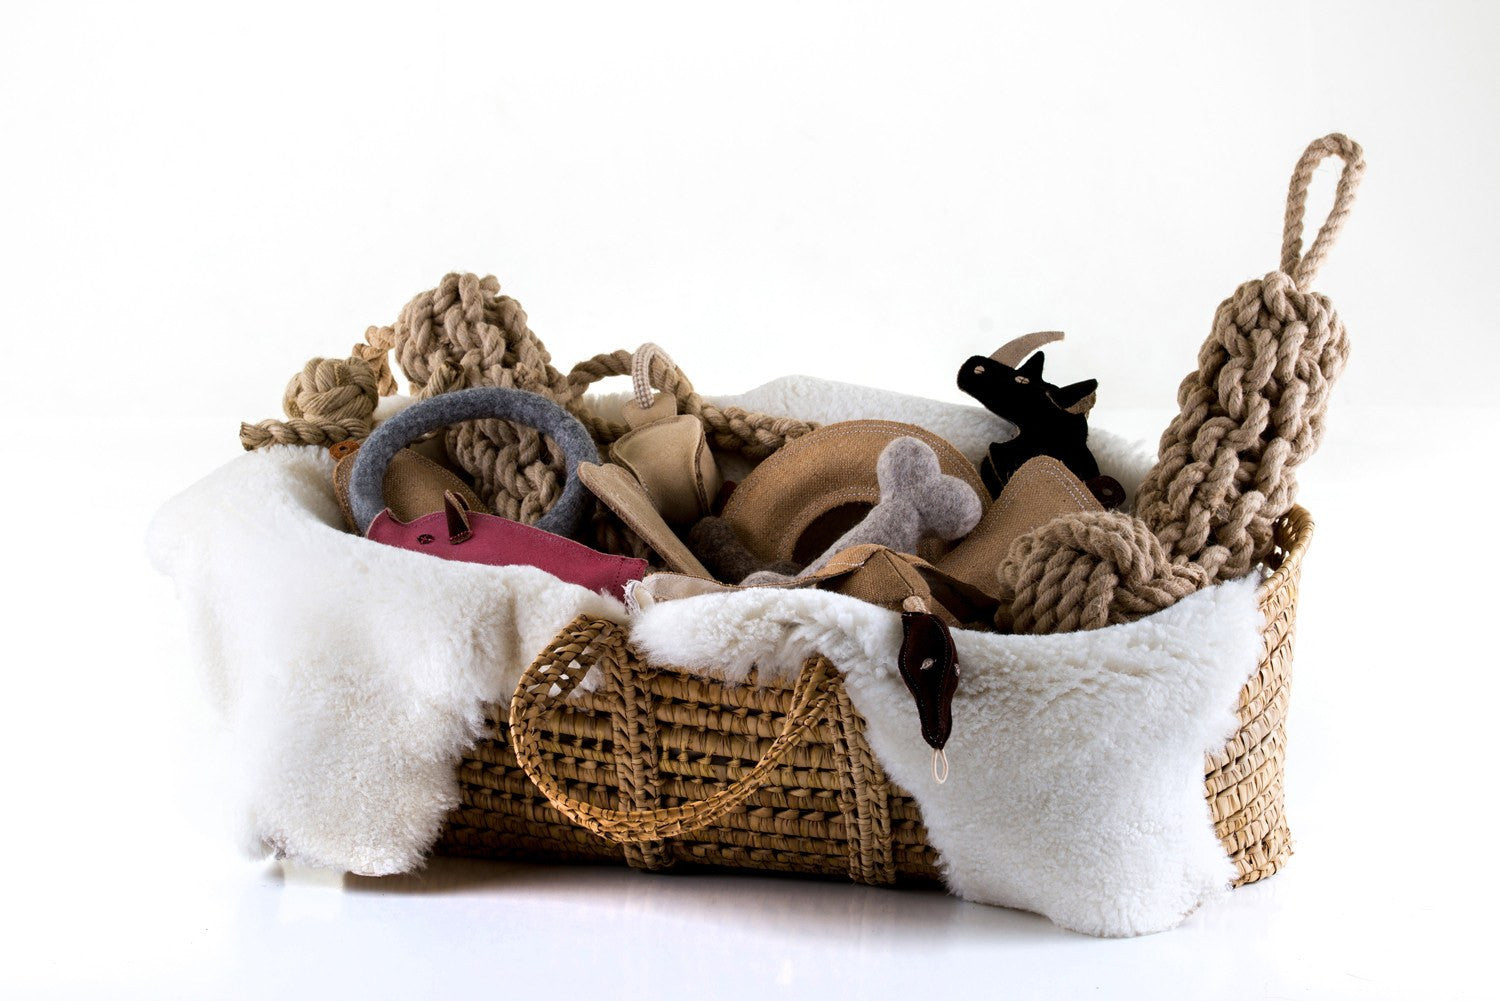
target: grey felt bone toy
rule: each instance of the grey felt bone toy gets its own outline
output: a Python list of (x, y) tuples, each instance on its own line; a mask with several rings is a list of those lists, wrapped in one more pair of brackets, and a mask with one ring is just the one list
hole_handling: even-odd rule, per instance
[[(951, 541), (971, 531), (982, 515), (982, 501), (973, 488), (960, 478), (942, 473), (938, 457), (931, 447), (917, 438), (907, 436), (895, 439), (882, 450), (876, 469), (880, 500), (862, 521), (848, 531), (802, 571), (803, 576), (824, 567), (838, 552), (863, 544), (876, 544), (902, 553), (915, 554), (918, 544), (930, 535)], [(788, 578), (768, 570), (748, 576), (742, 583), (747, 586), (783, 581)]]

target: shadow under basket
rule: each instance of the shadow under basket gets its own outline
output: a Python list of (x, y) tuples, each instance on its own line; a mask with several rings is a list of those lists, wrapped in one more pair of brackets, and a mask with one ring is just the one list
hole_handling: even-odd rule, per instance
[[(566, 862), (623, 862), (638, 868), (663, 869), (676, 863), (842, 877), (869, 884), (939, 880), (939, 855), (928, 843), (919, 808), (910, 795), (887, 778), (864, 737), (864, 726), (831, 666), (814, 657), (795, 684), (728, 684), (644, 662), (628, 644), (623, 626), (583, 616), (569, 625), (527, 671), (513, 706), (489, 705), (486, 736), (467, 753), (458, 768), (462, 802), (449, 815), (436, 849), (440, 854), (497, 859)], [(1314, 526), (1306, 510), (1295, 508), (1277, 525), (1276, 544), (1258, 599), (1266, 619), (1261, 664), (1239, 695), (1239, 731), (1205, 762), (1205, 791), (1217, 833), (1237, 868), (1237, 886), (1274, 874), (1291, 853), (1283, 793), (1285, 726), (1300, 568)], [(570, 690), (594, 665), (602, 670), (595, 690)]]

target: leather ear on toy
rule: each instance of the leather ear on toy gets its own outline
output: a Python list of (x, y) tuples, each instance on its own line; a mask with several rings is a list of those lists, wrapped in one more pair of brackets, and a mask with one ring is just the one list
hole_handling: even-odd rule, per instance
[(1061, 409), (1070, 412), (1077, 406), (1095, 394), (1098, 385), (1097, 380), (1089, 379), (1069, 385), (1048, 393), (1049, 398)]

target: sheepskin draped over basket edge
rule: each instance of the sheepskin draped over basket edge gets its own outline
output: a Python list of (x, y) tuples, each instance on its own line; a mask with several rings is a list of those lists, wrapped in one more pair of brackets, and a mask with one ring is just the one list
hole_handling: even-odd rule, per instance
[[(932, 821), (886, 772), (887, 808), (877, 806), (881, 778), (873, 767), (841, 797), (856, 802), (854, 856), (831, 837), (838, 800), (757, 793), (731, 826), (677, 839), (667, 846), (619, 848), (571, 825), (565, 828), (535, 787), (506, 785), (519, 772), (501, 747), (475, 737), (486, 733), (485, 702), (504, 701), (520, 668), (572, 618), (624, 620), (623, 607), (525, 568), (462, 567), (376, 546), (338, 531), (339, 516), (327, 485), (329, 461), (321, 449), (293, 446), (246, 454), (167, 505), (153, 526), (151, 546), (156, 564), (177, 578), (209, 685), (230, 723), (235, 782), (249, 851), (273, 850), (301, 862), (375, 874), (410, 870), (439, 837), (439, 851), (544, 858), (623, 858), (648, 866), (674, 859), (793, 871), (836, 872), (877, 883), (894, 867), (898, 878), (947, 878), (951, 888), (963, 886), (963, 870), (931, 849)], [(1281, 750), (1297, 567), (1306, 533), (1293, 516), (1286, 537), (1289, 554), (1263, 590), (1266, 630), (1263, 664), (1240, 701), (1241, 731), (1224, 746), (1230, 725), (1202, 748), (1224, 747), (1207, 770), (1209, 800), (1198, 799), (1211, 844), (1222, 839), (1236, 859), (1222, 879), (1254, 880), (1274, 871), (1288, 852), (1280, 795)], [(976, 409), (805, 377), (787, 377), (732, 400), (758, 410), (800, 413), (820, 423), (890, 413), (942, 433), (969, 455), (995, 436), (995, 419)], [(710, 686), (682, 704), (719, 706), (718, 722), (776, 718), (775, 701), (760, 709), (742, 703), (747, 689), (685, 674), (682, 684)], [(1150, 460), (1143, 451), (1099, 430), (1100, 465), (1130, 487)], [(1167, 927), (1183, 916), (1158, 914), (1075, 926), (1107, 935)], [(609, 797), (616, 781), (595, 747), (571, 766)], [(773, 778), (794, 790), (833, 789), (830, 777), (779, 767)], [(758, 755), (759, 744), (749, 743), (740, 758), (701, 760), (696, 769), (725, 777)], [(838, 762), (864, 762), (865, 750), (828, 743), (825, 719), (805, 747), (830, 746)], [(796, 828), (788, 847), (762, 841), (761, 826)], [(1222, 700), (1228, 710), (1256, 657), (1250, 656)], [(611, 720), (597, 715), (595, 735), (578, 741), (613, 740)], [(697, 760), (690, 749), (664, 750), (659, 760)], [(887, 820), (893, 833), (889, 856), (876, 846)], [(847, 685), (832, 712), (853, 709)], [(702, 784), (679, 794), (684, 800), (704, 795)], [(335, 777), (358, 773), (357, 788)]]
[[(486, 737), (465, 755), (459, 769), (462, 802), (450, 815), (437, 849), (442, 853), (490, 858), (623, 862), (642, 869), (703, 865), (844, 877), (867, 884), (954, 879), (930, 839), (918, 799), (890, 778), (867, 738), (866, 726), (842, 682), (835, 680), (816, 725), (742, 805), (707, 826), (654, 841), (637, 833), (611, 840), (608, 822), (580, 826), (553, 806), (516, 761), (507, 705), (491, 704), (486, 711)], [(539, 659), (558, 664), (578, 661), (599, 668), (600, 685), (578, 692), (551, 715), (540, 737), (540, 763), (567, 797), (607, 810), (656, 808), (664, 813), (713, 795), (752, 767), (776, 737), (794, 699), (794, 677), (757, 675), (727, 681), (654, 664), (633, 646), (625, 627), (584, 614), (564, 629)], [(1233, 865), (1233, 884), (1251, 883), (1275, 873), (1292, 851), (1283, 806), (1284, 728), (1300, 567), (1313, 527), (1308, 513), (1298, 507), (1278, 525), (1273, 569), (1256, 591), (1265, 625), (1259, 665), (1239, 692), (1236, 732), (1204, 762), (1204, 793), (1216, 836)], [(1157, 929), (1105, 925), (1078, 929), (1109, 935)]]

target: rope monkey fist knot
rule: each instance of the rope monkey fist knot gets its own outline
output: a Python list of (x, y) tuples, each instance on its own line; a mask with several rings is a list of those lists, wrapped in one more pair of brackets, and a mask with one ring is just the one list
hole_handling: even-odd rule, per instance
[(997, 573), (1006, 596), (997, 618), (1010, 620), (998, 623), (1017, 633), (1038, 634), (1086, 630), (1134, 620), (1160, 610), (1208, 584), (1209, 576), (1201, 566), (1172, 564), (1158, 536), (1140, 519), (1118, 511), (1093, 511), (1061, 516), (1016, 539)]

